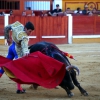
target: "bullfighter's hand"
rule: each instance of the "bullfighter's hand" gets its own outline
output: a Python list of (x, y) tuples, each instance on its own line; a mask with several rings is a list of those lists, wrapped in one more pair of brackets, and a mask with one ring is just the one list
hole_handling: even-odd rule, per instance
[(28, 56), (29, 54), (30, 53), (26, 53), (22, 56)]
[(10, 39), (6, 39), (5, 41), (5, 45), (9, 45), (8, 46), (12, 43), (12, 40)]

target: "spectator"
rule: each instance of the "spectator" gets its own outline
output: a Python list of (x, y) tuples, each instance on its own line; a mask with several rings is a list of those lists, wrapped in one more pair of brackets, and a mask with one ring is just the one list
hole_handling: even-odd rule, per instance
[(4, 12), (0, 12), (0, 16), (4, 16), (5, 13)]
[(35, 16), (35, 14), (33, 10), (32, 12), (32, 16)]
[(22, 16), (26, 16), (26, 12), (24, 10), (22, 13)]
[(55, 9), (52, 11), (48, 13), (52, 16), (57, 16), (58, 13), (64, 13), (61, 11), (63, 10), (59, 8), (59, 4), (56, 4), (56, 9)]
[(44, 16), (48, 16), (48, 12), (46, 12), (45, 11)]
[(10, 10), (10, 15), (13, 15), (13, 10)]
[(68, 7), (65, 12), (65, 14), (73, 14), (74, 12)]
[(98, 14), (98, 12), (96, 8), (93, 8), (92, 13), (93, 14)]
[(74, 14), (82, 14), (81, 8), (79, 7), (78, 6), (77, 10), (74, 11)]
[(87, 5), (86, 4), (83, 11), (82, 9), (82, 14), (85, 15), (89, 15), (90, 12)]
[(31, 7), (26, 7), (26, 10), (31, 10)]

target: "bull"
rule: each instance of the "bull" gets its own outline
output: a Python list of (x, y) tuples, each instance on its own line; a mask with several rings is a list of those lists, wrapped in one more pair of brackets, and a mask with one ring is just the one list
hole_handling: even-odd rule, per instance
[[(87, 96), (88, 96), (88, 92), (84, 89), (82, 87), (78, 81), (77, 78), (76, 74), (76, 70), (79, 72), (78, 68), (75, 66), (71, 65), (71, 64), (68, 59), (64, 54), (56, 45), (52, 43), (46, 42), (42, 41), (44, 42), (39, 42), (30, 46), (29, 49), (31, 54), (32, 53), (38, 51), (42, 52), (42, 53), (55, 59), (65, 64), (66, 66), (66, 73), (62, 81), (59, 85), (60, 86), (65, 90), (69, 98), (70, 97), (71, 97), (75, 94), (71, 92), (72, 88), (73, 90), (75, 86), (78, 88), (82, 95)], [(37, 84), (33, 84), (33, 86), (36, 90), (38, 86)]]

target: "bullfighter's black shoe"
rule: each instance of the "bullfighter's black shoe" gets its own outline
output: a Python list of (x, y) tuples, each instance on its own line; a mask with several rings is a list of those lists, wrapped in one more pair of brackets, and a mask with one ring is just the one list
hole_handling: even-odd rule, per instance
[(17, 94), (21, 94), (26, 93), (25, 89), (21, 90), (17, 90), (16, 92)]

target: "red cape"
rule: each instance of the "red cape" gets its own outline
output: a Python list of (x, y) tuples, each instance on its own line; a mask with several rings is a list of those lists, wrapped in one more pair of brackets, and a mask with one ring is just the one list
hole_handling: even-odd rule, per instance
[(14, 74), (15, 78), (10, 78), (16, 82), (20, 83), (21, 84), (31, 84), (35, 83), (46, 88), (53, 88), (60, 84), (62, 81), (64, 77), (66, 69), (65, 71), (65, 64), (62, 63), (50, 57), (45, 55), (38, 51), (33, 53), (32, 53), (27, 57), (23, 57), (16, 60), (13, 60), (13, 61), (1, 56), (0, 57), (0, 66), (4, 68), (7, 68), (10, 72)]

